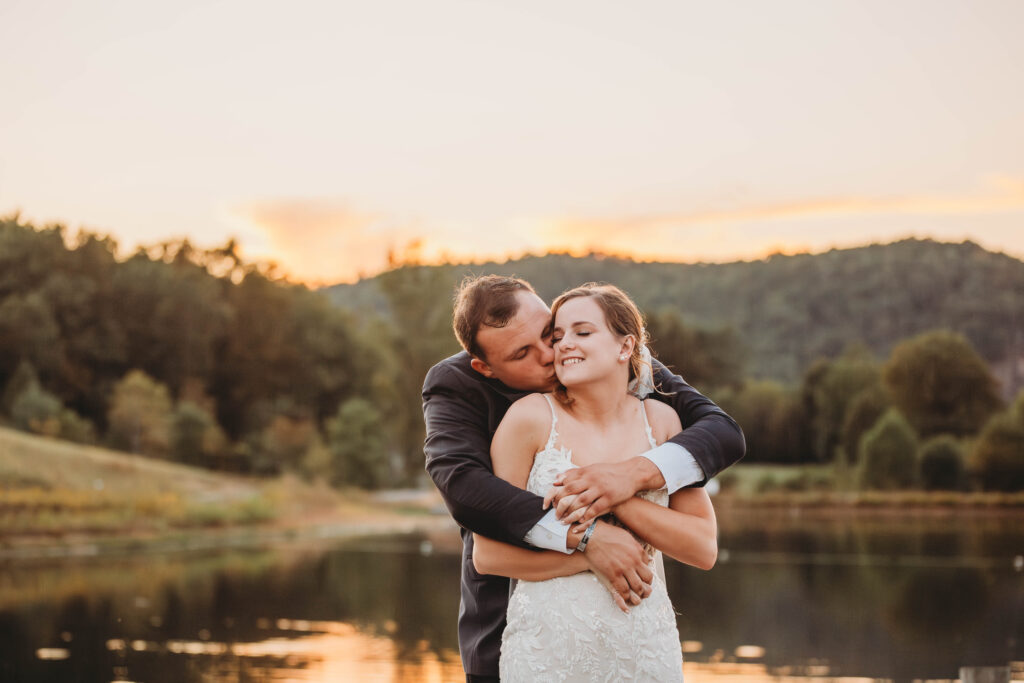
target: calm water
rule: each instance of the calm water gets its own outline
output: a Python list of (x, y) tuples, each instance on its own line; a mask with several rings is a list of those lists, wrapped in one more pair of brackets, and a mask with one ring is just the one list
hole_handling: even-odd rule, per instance
[[(148, 683), (276, 681), (462, 681), (455, 630), (458, 599), (457, 537), (448, 532), (252, 550), (0, 563), (0, 681), (108, 682), (121, 680)], [(784, 516), (772, 520), (761, 515), (754, 521), (723, 519), (720, 563), (707, 573), (666, 562), (669, 588), (677, 610), (688, 681), (887, 679), (955, 679), (961, 665), (1014, 665), (1016, 679), (1024, 678), (1024, 573), (1013, 560), (1024, 553), (1024, 518), (959, 517), (933, 519), (813, 520)]]

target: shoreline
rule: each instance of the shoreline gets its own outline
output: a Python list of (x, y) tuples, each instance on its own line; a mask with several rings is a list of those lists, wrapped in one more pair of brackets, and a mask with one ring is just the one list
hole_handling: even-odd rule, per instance
[[(0, 562), (198, 552), (220, 549), (240, 549), (377, 536), (422, 533), (435, 538), (457, 538), (458, 526), (449, 516), (432, 505), (433, 493), (425, 491), (420, 501), (387, 501), (387, 493), (381, 494), (381, 502), (354, 510), (286, 515), (266, 522), (218, 526), (180, 527), (163, 531), (127, 529), (86, 532), (76, 530), (6, 535), (0, 533)], [(995, 503), (989, 494), (956, 494), (960, 499), (953, 503), (946, 494), (941, 502), (927, 502), (913, 492), (873, 495), (868, 503), (858, 494), (741, 496), (719, 493), (712, 500), (723, 527), (747, 527), (753, 519), (775, 525), (782, 521), (827, 522), (882, 521), (888, 523), (912, 523), (956, 518), (999, 523), (1007, 520), (1015, 522), (1024, 518), (1024, 503), (1006, 500)], [(461, 545), (440, 540), (437, 544), (443, 547)]]
[(902, 513), (900, 514), (969, 514), (974, 513), (1018, 515), (1024, 514), (1024, 492), (1006, 493), (982, 492), (931, 492), (911, 491), (874, 491), (840, 492), (831, 491), (779, 492), (740, 495), (731, 493), (721, 493), (712, 497), (716, 509), (768, 511), (772, 510), (852, 514), (861, 515)]
[(321, 519), (314, 523), (276, 522), (266, 524), (210, 528), (177, 529), (168, 533), (102, 533), (34, 534), (0, 537), (0, 562), (139, 555), (150, 554), (200, 552), (218, 549), (240, 549), (284, 545), (294, 543), (328, 541), (381, 535), (440, 532), (458, 529), (449, 517), (418, 514), (398, 514), (387, 511), (376, 517)]

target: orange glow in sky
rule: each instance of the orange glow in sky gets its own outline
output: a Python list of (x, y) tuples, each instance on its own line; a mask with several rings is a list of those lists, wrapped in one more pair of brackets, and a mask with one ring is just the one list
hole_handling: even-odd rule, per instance
[(413, 243), (423, 261), (499, 259), (550, 250), (626, 254), (643, 260), (724, 261), (917, 236), (949, 241), (973, 240), (988, 248), (1024, 257), (1024, 89), (1013, 87), (1024, 59), (1024, 2), (953, 0), (930, 7), (862, 0), (782, 4), (682, 3), (658, 0), (641, 12), (610, 0), (498, 3), (384, 1), (356, 4), (314, 0), (299, 6), (189, 0), (167, 4), (59, 0), (43, 5), (16, 0), (0, 6), (0, 38), (14, 61), (0, 72), (0, 215), (16, 212), (34, 223), (57, 221), (115, 236), (125, 250), (181, 237), (211, 248), (235, 237), (246, 258), (277, 261), (292, 277), (312, 283), (347, 281), (378, 272)]

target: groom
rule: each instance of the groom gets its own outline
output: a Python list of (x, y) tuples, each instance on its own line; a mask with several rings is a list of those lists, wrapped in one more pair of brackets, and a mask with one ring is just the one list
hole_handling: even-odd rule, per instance
[[(464, 351), (438, 363), (427, 374), (423, 388), (426, 468), (442, 495), (454, 519), (460, 524), (463, 541), (459, 643), (467, 681), (497, 681), (499, 653), (510, 587), (508, 578), (479, 574), (473, 566), (473, 531), (513, 545), (569, 554), (579, 541), (558, 518), (587, 505), (585, 520), (598, 516), (641, 491), (667, 486), (670, 493), (689, 485), (703, 485), (708, 479), (743, 457), (745, 446), (741, 430), (726, 413), (655, 360), (654, 378), (665, 395), (654, 393), (650, 397), (669, 403), (678, 413), (685, 430), (654, 450), (624, 461), (574, 469), (564, 475), (555, 507), (545, 512), (541, 498), (494, 476), (489, 452), (492, 436), (511, 403), (529, 393), (551, 391), (556, 385), (550, 336), (550, 310), (527, 282), (519, 279), (492, 275), (465, 279), (457, 294), (453, 327)], [(625, 530), (599, 521), (584, 552), (592, 569), (606, 577), (624, 600), (636, 602), (653, 578), (639, 543)]]

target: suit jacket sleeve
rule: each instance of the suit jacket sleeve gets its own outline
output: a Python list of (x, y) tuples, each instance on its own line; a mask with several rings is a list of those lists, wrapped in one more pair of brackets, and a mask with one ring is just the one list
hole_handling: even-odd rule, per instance
[(659, 361), (653, 360), (655, 384), (665, 395), (654, 392), (649, 396), (670, 404), (679, 415), (684, 430), (669, 440), (690, 452), (705, 474), (705, 478), (699, 485), (705, 484), (707, 480), (741, 459), (745, 453), (745, 441), (742, 431), (736, 422), (714, 403), (687, 383), (678, 375), (673, 374)]
[(530, 547), (522, 539), (544, 514), (541, 497), (517, 487), (494, 475), (490, 456), (491, 420), (483, 385), (475, 385), (448, 366), (439, 364), (428, 372), (423, 389), (423, 410), (426, 427), (425, 454), (427, 471), (440, 491), (453, 518), (464, 528), (491, 538), (523, 547)]

